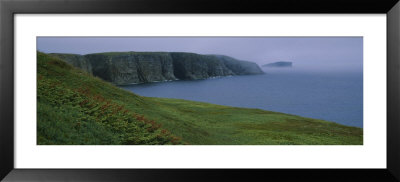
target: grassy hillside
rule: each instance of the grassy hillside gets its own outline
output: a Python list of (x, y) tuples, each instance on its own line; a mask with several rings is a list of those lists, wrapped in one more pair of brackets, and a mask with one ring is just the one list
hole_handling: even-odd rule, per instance
[(44, 144), (221, 144), (270, 144), (274, 145), (289, 144), (346, 144), (357, 145), (363, 143), (363, 132), (361, 128), (344, 126), (335, 123), (280, 113), (254, 109), (238, 108), (191, 101), (176, 99), (142, 97), (114, 86), (73, 67), (59, 59), (38, 52), (37, 61), (38, 82), (37, 97), (38, 102), (37, 107), (37, 144)]
[(140, 97), (131, 93), (125, 92), (118, 88), (97, 78), (95, 78), (83, 71), (73, 67), (65, 62), (42, 53), (38, 53), (37, 59), (37, 144), (181, 144), (180, 139), (170, 134), (167, 130), (161, 129), (161, 125), (126, 107), (124, 103), (125, 98), (130, 98), (130, 107), (137, 107), (144, 101)]

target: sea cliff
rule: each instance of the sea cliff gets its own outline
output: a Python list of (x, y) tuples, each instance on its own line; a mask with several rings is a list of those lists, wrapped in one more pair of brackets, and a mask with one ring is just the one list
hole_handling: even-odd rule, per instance
[(211, 77), (235, 75), (263, 74), (263, 72), (257, 64), (252, 62), (238, 60), (227, 56), (219, 55), (204, 55), (192, 53), (174, 52), (110, 52), (106, 53), (99, 53), (83, 55), (71, 54), (61, 54), (55, 53), (50, 55), (57, 57), (78, 68), (112, 83), (118, 85), (153, 82), (157, 81), (180, 80), (191, 80), (206, 79)]

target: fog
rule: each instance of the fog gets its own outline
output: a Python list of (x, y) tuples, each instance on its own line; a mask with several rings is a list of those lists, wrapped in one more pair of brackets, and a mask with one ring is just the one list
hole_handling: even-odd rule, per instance
[(331, 71), (362, 71), (363, 61), (363, 41), (362, 37), (37, 37), (37, 50), (47, 53), (65, 53), (84, 54), (104, 52), (140, 51), (163, 52), (190, 52), (202, 54), (220, 54), (230, 56), (242, 60), (251, 61), (261, 65), (268, 63), (279, 61), (288, 61), (293, 62), (293, 69)]

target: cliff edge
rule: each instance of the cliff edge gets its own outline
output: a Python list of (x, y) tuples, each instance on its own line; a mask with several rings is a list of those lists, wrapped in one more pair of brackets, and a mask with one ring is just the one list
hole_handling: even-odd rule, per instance
[(206, 79), (211, 77), (235, 75), (263, 74), (263, 72), (257, 64), (252, 62), (238, 60), (227, 56), (219, 55), (204, 55), (192, 53), (176, 52), (110, 52), (106, 53), (99, 53), (83, 55), (71, 54), (65, 54), (53, 53), (49, 55), (59, 58), (70, 64), (98, 77), (117, 85), (153, 82), (157, 81), (178, 80), (189, 80)]

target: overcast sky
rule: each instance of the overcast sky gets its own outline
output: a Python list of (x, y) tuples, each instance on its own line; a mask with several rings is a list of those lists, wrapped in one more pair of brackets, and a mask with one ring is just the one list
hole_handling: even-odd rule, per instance
[(104, 52), (141, 51), (189, 52), (204, 54), (220, 54), (230, 56), (239, 59), (255, 62), (261, 65), (268, 63), (279, 61), (291, 61), (295, 67), (318, 69), (345, 70), (355, 70), (362, 71), (363, 53), (363, 41), (362, 37), (37, 37), (37, 50), (47, 53), (67, 53), (84, 54)]

